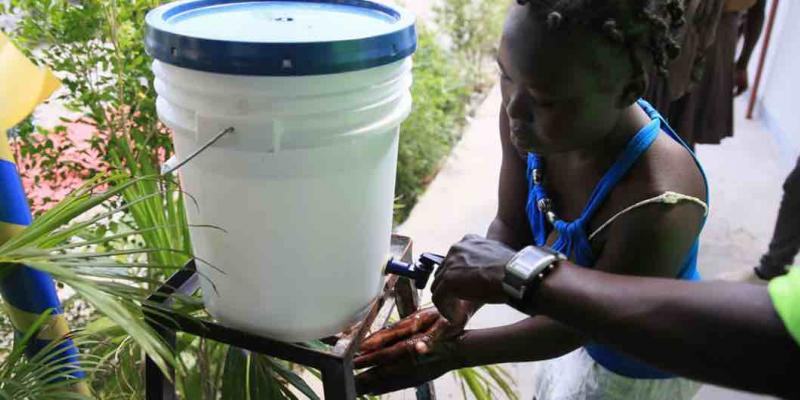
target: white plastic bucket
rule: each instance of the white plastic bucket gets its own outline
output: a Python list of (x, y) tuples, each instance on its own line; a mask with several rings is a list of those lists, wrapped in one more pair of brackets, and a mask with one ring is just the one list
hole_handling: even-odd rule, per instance
[[(221, 228), (192, 228), (192, 237), (205, 303), (210, 313), (225, 325), (287, 341), (303, 341), (334, 334), (355, 320), (378, 294), (389, 253), (399, 126), (410, 111), (411, 55), (417, 47), (413, 16), (401, 9), (365, 0), (180, 0), (153, 9), (146, 18), (145, 46), (152, 56), (159, 117), (173, 130), (177, 158), (192, 159), (179, 170), (184, 191), (196, 200), (199, 210), (187, 201), (190, 224)], [(234, 130), (217, 141), (223, 131)]]
[(206, 307), (212, 315), (225, 325), (287, 341), (306, 341), (339, 332), (361, 314), (382, 288), (382, 270), (389, 257), (399, 126), (410, 111), (411, 60), (407, 59), (365, 70), (337, 74), (287, 77), (241, 76), (203, 72), (173, 66), (156, 60), (153, 64), (159, 118), (173, 130), (177, 157), (183, 159), (228, 126), (235, 129), (180, 169), (181, 187), (198, 202), (199, 210), (187, 202), (189, 222), (194, 225), (213, 225), (223, 229), (192, 228), (192, 240), (196, 256), (214, 266), (198, 261)]

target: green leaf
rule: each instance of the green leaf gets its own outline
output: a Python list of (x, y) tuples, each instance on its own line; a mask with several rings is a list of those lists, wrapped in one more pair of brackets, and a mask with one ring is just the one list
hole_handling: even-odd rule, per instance
[(513, 400), (518, 400), (518, 397), (512, 386), (515, 385), (513, 378), (503, 367), (490, 365), (481, 367), (482, 370), (488, 373), (493, 381), (503, 392), (508, 399)]
[(475, 396), (476, 400), (492, 400), (487, 391), (487, 388), (483, 385), (479, 376), (474, 370), (470, 369), (462, 369), (456, 372), (459, 376), (466, 384), (469, 388), (472, 394)]
[(226, 356), (221, 393), (222, 399), (263, 400), (281, 400), (287, 398), (281, 390), (281, 386), (272, 373), (272, 363), (267, 359), (260, 356), (254, 356), (243, 350), (234, 347), (230, 347)]
[[(41, 315), (26, 335), (19, 342), (15, 343), (15, 348), (0, 364), (0, 398), (15, 399), (88, 399), (86, 396), (73, 392), (72, 387), (76, 382), (73, 376), (76, 366), (65, 367), (65, 361), (71, 360), (73, 356), (64, 355), (68, 348), (62, 345), (65, 338), (58, 339), (51, 342), (43, 348), (34, 356), (30, 358), (23, 357), (24, 347), (50, 318), (51, 312), (47, 311)], [(94, 369), (94, 364), (89, 358), (81, 357), (78, 367), (84, 370), (90, 370)]]
[(271, 364), (275, 373), (279, 375), (302, 393), (309, 399), (314, 400), (319, 400), (319, 398), (310, 386), (298, 375), (284, 365), (279, 361), (272, 361)]

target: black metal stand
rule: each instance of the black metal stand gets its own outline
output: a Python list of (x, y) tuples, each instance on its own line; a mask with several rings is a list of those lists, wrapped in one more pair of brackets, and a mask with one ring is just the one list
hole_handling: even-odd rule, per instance
[[(412, 281), (401, 277), (393, 276), (387, 277), (383, 293), (374, 300), (366, 316), (360, 321), (338, 335), (322, 340), (329, 348), (323, 350), (313, 349), (304, 345), (278, 341), (229, 328), (210, 321), (191, 319), (170, 311), (173, 294), (192, 295), (199, 289), (199, 276), (196, 272), (195, 265), (193, 260), (167, 280), (148, 300), (161, 306), (155, 309), (149, 307), (145, 309), (153, 327), (174, 351), (176, 344), (176, 332), (183, 332), (317, 369), (321, 372), (325, 400), (350, 400), (356, 398), (353, 365), (353, 357), (364, 337), (370, 332), (384, 326), (395, 304), (401, 317), (408, 316), (418, 309), (418, 293)], [(174, 370), (167, 378), (151, 359), (146, 359), (146, 400), (173, 400), (177, 398), (174, 387)], [(394, 257), (411, 263), (411, 241), (408, 237), (392, 236), (392, 252)], [(417, 400), (435, 399), (433, 384), (427, 383), (417, 389)]]

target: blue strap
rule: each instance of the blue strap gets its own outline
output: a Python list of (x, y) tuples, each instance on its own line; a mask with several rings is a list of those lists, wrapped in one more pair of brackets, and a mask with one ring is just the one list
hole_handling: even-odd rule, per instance
[(593, 253), (584, 228), (584, 220), (580, 219), (572, 222), (567, 222), (560, 220), (554, 221), (554, 226), (559, 235), (552, 248), (574, 259), (580, 265), (590, 265), (594, 264)]
[(550, 228), (546, 220), (544, 213), (538, 212), (537, 204), (538, 200), (548, 197), (542, 185), (535, 185), (533, 181), (532, 176), (534, 170), (543, 168), (538, 158), (532, 154), (528, 154), (527, 178), (529, 189), (529, 194), (526, 206), (526, 210), (533, 235), (534, 243), (537, 246), (545, 246), (550, 232)]
[(580, 218), (581, 220), (588, 221), (603, 203), (617, 184), (629, 171), (635, 163), (649, 148), (657, 138), (661, 130), (661, 120), (655, 117), (648, 125), (640, 130), (628, 144), (621, 155), (602, 178), (593, 192), (587, 205)]
[[(554, 227), (559, 234), (556, 242), (552, 245), (553, 249), (575, 258), (578, 263), (584, 265), (590, 265), (594, 262), (590, 244), (585, 229), (585, 222), (589, 221), (599, 206), (603, 203), (614, 187), (630, 169), (633, 165), (657, 138), (661, 128), (660, 119), (655, 118), (646, 127), (639, 131), (627, 145), (618, 159), (606, 173), (595, 188), (586, 207), (579, 218), (570, 222), (558, 220), (553, 223)], [(533, 170), (543, 168), (541, 161), (531, 152), (528, 156), (528, 166), (527, 170), (529, 186), (529, 193), (526, 209), (534, 238), (534, 243), (538, 246), (545, 245), (551, 230), (544, 213), (540, 212), (537, 207), (539, 200), (548, 197), (543, 185), (535, 185), (532, 178)]]

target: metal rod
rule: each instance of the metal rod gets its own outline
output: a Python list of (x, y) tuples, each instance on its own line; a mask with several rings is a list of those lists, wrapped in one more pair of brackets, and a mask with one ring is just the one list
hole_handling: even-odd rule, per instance
[(171, 296), (175, 293), (183, 295), (192, 295), (199, 287), (199, 282), (195, 260), (191, 259), (179, 270), (169, 277), (167, 281), (163, 284), (152, 294), (147, 299), (148, 302), (159, 303), (165, 305), (171, 305)]
[(199, 320), (172, 312), (162, 308), (146, 307), (144, 310), (148, 318), (156, 324), (168, 329), (179, 331), (225, 343), (247, 350), (276, 357), (288, 361), (318, 368), (331, 362), (342, 362), (342, 357), (330, 353), (309, 348), (298, 344), (283, 342), (241, 331), (233, 328), (229, 328), (212, 322)]
[(752, 119), (755, 105), (762, 78), (764, 66), (770, 43), (772, 33), (777, 12), (779, 6), (780, 0), (773, 0), (772, 6), (767, 24), (767, 28), (759, 59), (759, 61), (754, 84), (751, 92), (747, 111), (746, 115), (746, 119)]
[(356, 399), (356, 392), (353, 366), (351, 359), (345, 359), (340, 362), (327, 363), (320, 368), (322, 374), (324, 397), (327, 400), (352, 400)]
[[(175, 380), (175, 372), (172, 366), (167, 365), (167, 377), (162, 371), (156, 363), (149, 357), (147, 357), (145, 367), (145, 390), (146, 399), (151, 400), (177, 400), (177, 397), (174, 384)], [(174, 354), (176, 347), (176, 332), (166, 327), (153, 323), (149, 324), (164, 341)]]
[(226, 135), (234, 132), (234, 127), (228, 127), (218, 133), (202, 146), (198, 149), (192, 153), (183, 160), (179, 162), (174, 166), (162, 172), (162, 175), (167, 175), (177, 170), (207, 149), (208, 148), (213, 145), (219, 140)]

